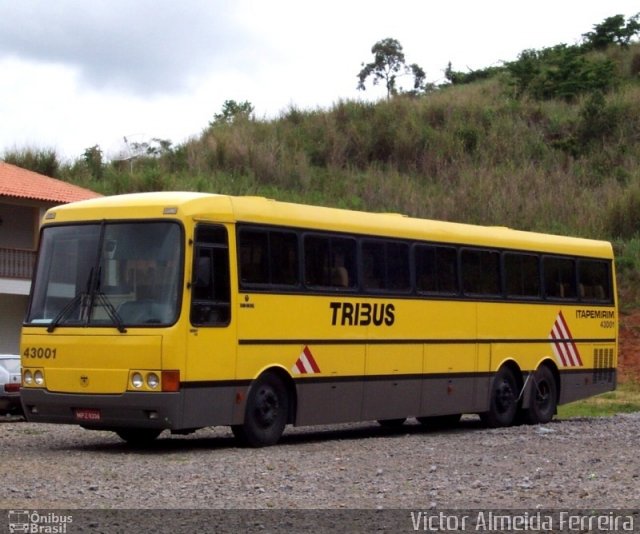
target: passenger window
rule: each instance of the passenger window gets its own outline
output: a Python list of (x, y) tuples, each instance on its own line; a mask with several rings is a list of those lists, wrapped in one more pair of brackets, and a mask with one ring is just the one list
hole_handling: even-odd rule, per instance
[(269, 266), (268, 233), (265, 231), (241, 230), (239, 238), (240, 272), (240, 279), (242, 284), (267, 284), (269, 281)]
[(410, 279), (409, 246), (405, 243), (395, 243), (389, 242), (386, 247), (387, 253), (387, 289), (394, 291), (398, 291), (405, 292), (409, 290), (411, 284)]
[(384, 244), (380, 242), (369, 242), (363, 242), (362, 249), (362, 269), (363, 285), (364, 289), (371, 290), (377, 290), (385, 288), (385, 253)]
[(299, 265), (297, 236), (294, 232), (246, 229), (242, 229), (239, 234), (240, 280), (242, 285), (283, 285), (297, 286), (299, 282), (298, 265)]
[(227, 326), (230, 321), (230, 287), (228, 241), (226, 228), (222, 226), (206, 225), (200, 225), (196, 227), (194, 249), (193, 277), (191, 282), (192, 300), (190, 318), (192, 324), (200, 326)]
[(611, 280), (609, 263), (604, 261), (588, 260), (580, 260), (578, 263), (578, 284), (579, 296), (581, 300), (586, 301), (598, 302), (611, 301)]
[(543, 259), (544, 287), (546, 296), (551, 298), (566, 299), (576, 299), (575, 273), (575, 262), (573, 259), (548, 256)]
[(463, 249), (461, 256), (461, 262), (463, 291), (467, 294), (490, 295), (497, 295), (501, 293), (500, 288), (500, 256), (498, 252), (494, 251), (467, 249)]
[(409, 249), (407, 244), (403, 243), (376, 241), (364, 241), (362, 247), (362, 266), (363, 288), (367, 290), (381, 290), (407, 292), (410, 288)]
[(272, 231), (270, 235), (271, 283), (279, 285), (290, 285), (295, 286), (299, 285), (299, 268), (298, 245), (297, 234), (290, 232), (286, 232)]
[(329, 236), (307, 235), (304, 240), (305, 283), (307, 286), (337, 289), (351, 289), (357, 286), (356, 268), (356, 243), (354, 239)]
[(535, 298), (540, 297), (540, 277), (538, 256), (530, 254), (505, 253), (504, 258), (506, 289), (508, 297), (516, 297)]
[(454, 294), (458, 292), (457, 269), (457, 256), (456, 249), (452, 247), (417, 245), (415, 251), (416, 286), (419, 292), (428, 293), (435, 293)]

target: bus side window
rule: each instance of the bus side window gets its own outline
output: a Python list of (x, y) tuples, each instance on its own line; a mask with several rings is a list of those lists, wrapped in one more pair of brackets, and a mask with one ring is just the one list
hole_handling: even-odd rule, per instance
[(578, 263), (578, 289), (580, 299), (584, 301), (601, 302), (611, 300), (611, 289), (609, 264), (607, 262), (595, 260), (580, 260)]
[(364, 241), (362, 245), (362, 257), (363, 269), (362, 282), (364, 289), (368, 290), (385, 289), (385, 270), (386, 272), (384, 242), (370, 241)]
[(407, 292), (410, 288), (409, 247), (407, 243), (376, 240), (364, 240), (362, 244), (362, 285), (365, 290), (376, 290), (400, 292)]
[(269, 247), (268, 232), (260, 230), (247, 230), (243, 229), (239, 234), (240, 278), (242, 284), (269, 284)]
[(504, 254), (504, 265), (507, 296), (513, 298), (540, 298), (540, 273), (538, 256), (532, 254), (516, 253), (508, 252)]
[(560, 299), (576, 299), (575, 269), (575, 262), (573, 259), (558, 257), (548, 256), (543, 258), (543, 266), (544, 280), (545, 296)]
[(230, 321), (230, 292), (229, 259), (227, 233), (225, 227), (210, 225), (200, 225), (196, 228), (194, 250), (193, 278), (191, 286), (192, 294), (192, 300), (190, 318), (192, 324), (200, 326), (227, 326)]
[(299, 286), (299, 260), (297, 234), (293, 232), (275, 230), (249, 229), (242, 228), (239, 233), (239, 265), (241, 286)]
[(316, 235), (307, 235), (304, 239), (305, 284), (309, 287), (324, 289), (353, 289), (357, 286), (356, 267), (356, 243), (355, 239), (332, 236)]
[(456, 248), (443, 246), (421, 245), (416, 245), (414, 257), (416, 274), (416, 285), (419, 293), (433, 293), (454, 294), (458, 293), (457, 258)]
[(461, 257), (463, 291), (467, 294), (490, 295), (496, 295), (500, 293), (500, 257), (497, 251), (469, 249), (463, 249)]

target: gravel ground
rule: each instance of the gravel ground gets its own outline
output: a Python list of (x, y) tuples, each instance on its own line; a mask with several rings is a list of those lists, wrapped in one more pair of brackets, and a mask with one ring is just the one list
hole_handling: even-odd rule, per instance
[(0, 419), (0, 456), (5, 474), (0, 492), (0, 509), (33, 508), (274, 509), (457, 509), (640, 508), (640, 413), (603, 418), (556, 421), (543, 426), (523, 426), (504, 429), (484, 429), (475, 418), (466, 418), (453, 430), (428, 430), (410, 421), (399, 431), (384, 430), (374, 423), (322, 427), (288, 428), (279, 446), (261, 449), (238, 448), (227, 429), (204, 429), (188, 436), (171, 436), (165, 432), (149, 449), (132, 449), (111, 433), (84, 430), (78, 427), (26, 423), (15, 419)]

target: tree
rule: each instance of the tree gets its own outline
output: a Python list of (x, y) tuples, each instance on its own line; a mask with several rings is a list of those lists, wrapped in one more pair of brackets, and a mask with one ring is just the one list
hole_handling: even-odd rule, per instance
[(125, 136), (123, 139), (128, 149), (129, 155), (127, 159), (134, 159), (146, 157), (157, 158), (167, 154), (173, 151), (171, 147), (172, 143), (170, 140), (158, 138), (152, 138), (151, 141), (147, 141), (137, 142), (129, 139)]
[(228, 124), (232, 123), (240, 117), (249, 118), (255, 109), (249, 101), (238, 102), (232, 99), (230, 100), (225, 100), (222, 107), (221, 113), (214, 114), (214, 120), (209, 123), (211, 127), (220, 124)]
[(420, 66), (414, 63), (409, 66), (409, 68), (414, 79), (413, 91), (417, 93), (425, 88), (426, 77), (426, 73)]
[(623, 47), (628, 46), (632, 38), (640, 32), (640, 12), (627, 20), (625, 25), (624, 16), (620, 14), (606, 18), (602, 23), (594, 25), (594, 30), (583, 35), (585, 41), (584, 46), (589, 49), (594, 49), (598, 50), (603, 49), (612, 44), (616, 44)]
[(398, 76), (412, 74), (414, 79), (413, 92), (416, 93), (424, 89), (426, 76), (425, 72), (419, 65), (415, 64), (407, 65), (405, 61), (405, 57), (402, 46), (397, 39), (387, 38), (373, 44), (371, 51), (374, 56), (374, 60), (368, 64), (362, 63), (362, 68), (357, 77), (359, 81), (357, 87), (358, 90), (366, 90), (365, 82), (369, 77), (373, 77), (373, 84), (376, 85), (383, 80), (387, 91), (387, 98), (398, 93), (398, 89), (396, 84)]
[(104, 171), (103, 152), (97, 144), (84, 150), (82, 157), (90, 173), (95, 179), (99, 180), (103, 179)]

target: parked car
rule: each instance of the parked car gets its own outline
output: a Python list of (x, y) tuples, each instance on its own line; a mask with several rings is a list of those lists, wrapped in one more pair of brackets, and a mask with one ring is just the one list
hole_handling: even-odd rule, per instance
[(20, 368), (20, 358), (18, 355), (0, 354), (0, 416), (8, 413), (13, 414), (18, 414), (22, 412), (20, 400), (21, 373)]

